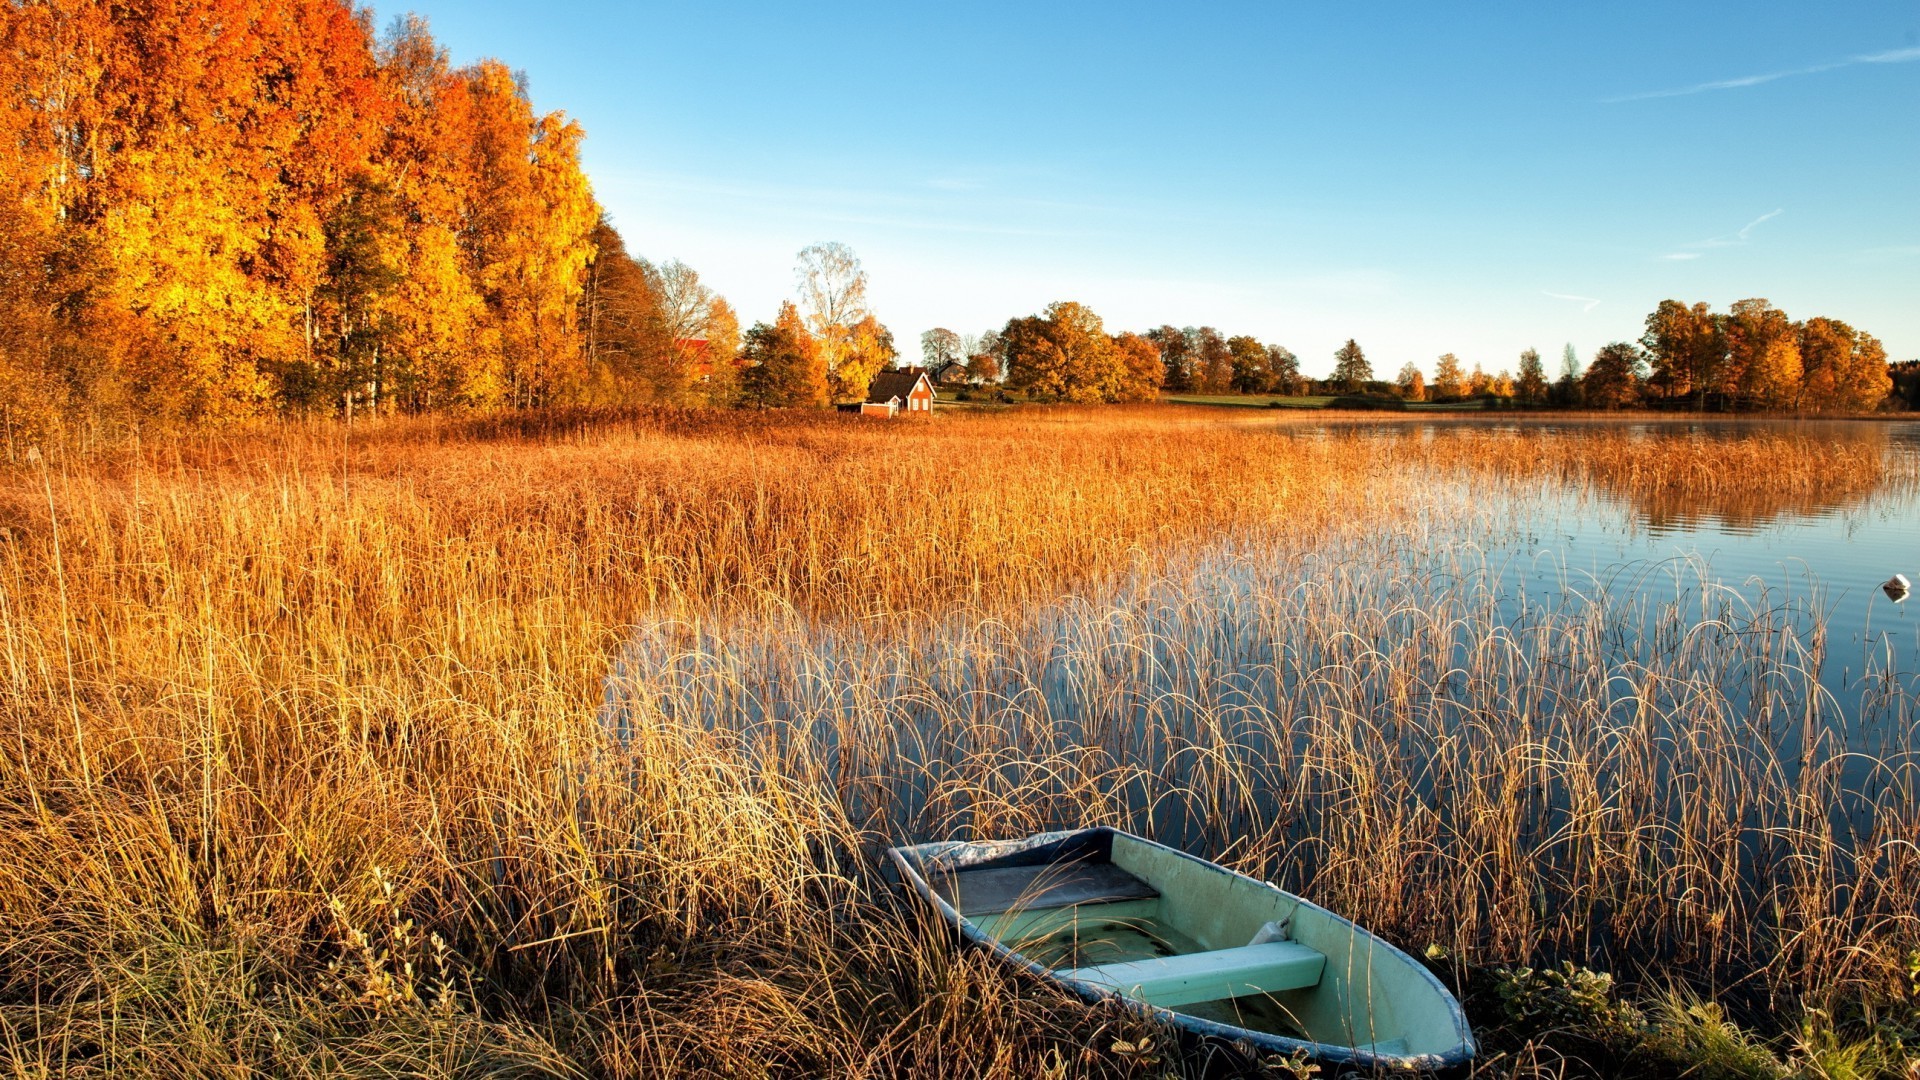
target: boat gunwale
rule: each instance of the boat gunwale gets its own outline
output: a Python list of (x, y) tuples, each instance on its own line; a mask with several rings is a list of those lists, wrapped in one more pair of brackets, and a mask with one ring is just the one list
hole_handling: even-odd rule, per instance
[[(1412, 956), (1359, 925), (1307, 899), (1214, 862), (1110, 826), (1042, 833), (1012, 841), (943, 841), (890, 847), (887, 854), (911, 888), (967, 939), (1028, 974), (1070, 991), (1091, 1006), (1114, 1000), (1201, 1037), (1251, 1045), (1264, 1052), (1291, 1055), (1303, 1051), (1314, 1059), (1341, 1066), (1439, 1072), (1457, 1069), (1470, 1063), (1476, 1054), (1475, 1042), (1462, 1005), (1431, 971)], [(1140, 1001), (1114, 989), (1065, 977), (1031, 959), (988, 934), (939, 896), (929, 880), (927, 871), (935, 868), (955, 872), (1002, 858), (1055, 848), (1064, 854), (1080, 848), (1094, 854), (1103, 847), (1109, 850), (1116, 835), (1283, 895), (1334, 920), (1405, 963), (1421, 977), (1446, 1005), (1459, 1041), (1445, 1052), (1418, 1054), (1394, 1054), (1284, 1036), (1215, 1021)]]

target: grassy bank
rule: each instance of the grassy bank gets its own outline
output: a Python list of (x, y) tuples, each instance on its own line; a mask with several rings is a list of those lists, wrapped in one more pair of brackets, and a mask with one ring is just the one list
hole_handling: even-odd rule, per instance
[[(1013, 834), (1060, 823), (1103, 820), (1157, 832), (1354, 914), (1471, 986), (1498, 968), (1567, 958), (1668, 972), (1707, 998), (1732, 985), (1787, 1055), (1805, 1009), (1893, 1008), (1920, 937), (1920, 800), (1911, 763), (1888, 760), (1852, 855), (1825, 812), (1842, 760), (1826, 750), (1790, 769), (1747, 736), (1750, 724), (1796, 723), (1818, 643), (1766, 610), (1712, 613), (1727, 633), (1690, 633), (1692, 612), (1652, 625), (1635, 665), (1618, 664), (1620, 620), (1594, 608), (1536, 611), (1514, 627), (1466, 574), (1420, 571), (1417, 554), (1506, 527), (1474, 498), (1475, 488), (1563, 483), (1613, 497), (1748, 518), (1912, 481), (1872, 441), (1786, 436), (1659, 443), (1615, 430), (1518, 436), (1463, 427), (1457, 437), (1386, 442), (1335, 433), (1283, 440), (1265, 424), (1195, 421), (1193, 410), (1146, 408), (957, 414), (908, 425), (823, 416), (674, 413), (286, 428), (15, 467), (0, 475), (0, 914), (0, 1050), (14, 1075), (517, 1073), (563, 1075), (1150, 1075), (1175, 1066), (1129, 1018), (1086, 1012), (926, 935), (872, 873), (876, 847), (908, 836)], [(1577, 1070), (1536, 1045), (1520, 1008), (1489, 1074)], [(1276, 656), (1215, 630), (1222, 568)], [(1757, 685), (1757, 722), (1725, 689)]]

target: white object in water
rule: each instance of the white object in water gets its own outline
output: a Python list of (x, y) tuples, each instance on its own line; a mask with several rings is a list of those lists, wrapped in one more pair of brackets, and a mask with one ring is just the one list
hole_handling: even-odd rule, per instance
[(1910, 593), (1911, 583), (1905, 575), (1896, 573), (1893, 577), (1882, 585), (1882, 589), (1890, 599), (1896, 603), (1904, 601)]

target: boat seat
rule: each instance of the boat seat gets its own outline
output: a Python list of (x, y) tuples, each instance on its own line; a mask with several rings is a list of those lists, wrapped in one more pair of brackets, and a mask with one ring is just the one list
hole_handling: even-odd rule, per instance
[(1260, 993), (1269, 993), (1313, 987), (1320, 981), (1326, 958), (1323, 954), (1297, 942), (1283, 941), (1057, 971), (1062, 977), (1112, 989), (1152, 1005), (1168, 1007)]
[(1031, 911), (1087, 904), (1158, 898), (1158, 890), (1115, 864), (1102, 862), (1080, 861), (1033, 866), (970, 870), (941, 875), (930, 875), (930, 885), (948, 903), (966, 917), (1016, 911)]

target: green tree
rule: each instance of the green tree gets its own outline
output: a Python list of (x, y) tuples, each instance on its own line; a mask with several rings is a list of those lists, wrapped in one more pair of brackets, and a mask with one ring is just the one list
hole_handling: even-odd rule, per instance
[(1342, 347), (1336, 351), (1333, 378), (1343, 392), (1354, 393), (1362, 391), (1373, 378), (1372, 369), (1363, 351), (1354, 339), (1348, 339)]
[(743, 350), (742, 399), (745, 404), (761, 408), (822, 406), (828, 403), (829, 395), (826, 364), (820, 348), (794, 304), (785, 302), (774, 324), (757, 323), (746, 333)]

